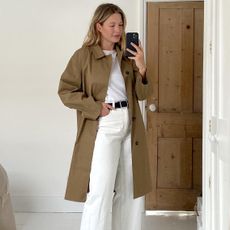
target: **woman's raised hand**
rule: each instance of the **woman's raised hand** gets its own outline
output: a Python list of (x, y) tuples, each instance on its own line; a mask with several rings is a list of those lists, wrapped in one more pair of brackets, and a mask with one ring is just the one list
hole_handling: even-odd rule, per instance
[(140, 74), (143, 76), (145, 75), (146, 71), (146, 65), (144, 59), (144, 53), (143, 48), (139, 40), (139, 46), (135, 45), (137, 44), (131, 43), (131, 45), (137, 50), (135, 51), (131, 50), (127, 48), (127, 51), (135, 56), (131, 57), (128, 58), (131, 59), (135, 60), (136, 65), (139, 70)]

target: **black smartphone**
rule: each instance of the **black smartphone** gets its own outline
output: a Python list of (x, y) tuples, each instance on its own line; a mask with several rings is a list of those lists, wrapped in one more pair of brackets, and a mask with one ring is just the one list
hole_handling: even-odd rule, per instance
[[(136, 52), (136, 49), (130, 44), (132, 43), (137, 44), (135, 45), (139, 46), (139, 36), (137, 32), (129, 32), (127, 33), (126, 34), (126, 48), (130, 48), (128, 49), (132, 50)], [(125, 55), (128, 57), (133, 57), (134, 55), (129, 52), (126, 49)]]

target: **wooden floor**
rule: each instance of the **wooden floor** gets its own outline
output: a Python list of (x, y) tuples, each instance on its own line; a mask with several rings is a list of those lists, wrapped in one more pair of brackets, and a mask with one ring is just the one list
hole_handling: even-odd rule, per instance
[[(80, 228), (81, 213), (15, 213), (16, 222), (17, 226), (17, 230), (79, 230)], [(197, 230), (196, 217), (197, 216), (191, 215), (147, 215), (149, 214), (143, 216), (142, 230)]]

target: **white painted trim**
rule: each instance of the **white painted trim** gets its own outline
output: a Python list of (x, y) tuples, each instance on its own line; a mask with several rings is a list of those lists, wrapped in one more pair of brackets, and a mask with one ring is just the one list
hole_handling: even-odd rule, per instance
[(75, 202), (64, 200), (64, 197), (58, 196), (12, 196), (12, 198), (13, 208), (15, 212), (82, 212), (83, 210), (83, 203)]
[(210, 212), (211, 208), (210, 203), (211, 205), (210, 199), (211, 201), (210, 193), (209, 182), (211, 171), (211, 167), (210, 146), (208, 138), (209, 133), (206, 131), (209, 130), (209, 120), (211, 116), (211, 104), (210, 100), (211, 96), (211, 83), (210, 79), (211, 73), (212, 57), (210, 51), (211, 33), (212, 35), (211, 26), (212, 22), (210, 3), (208, 6), (205, 0), (204, 9), (204, 41), (203, 64), (203, 150), (202, 148), (203, 155), (202, 159), (203, 165), (202, 164), (203, 170), (203, 192), (202, 190), (203, 198), (203, 204), (202, 209), (203, 217), (202, 221), (203, 225), (203, 229), (206, 230), (211, 229), (211, 225)]
[(170, 211), (162, 210), (164, 211), (158, 210), (153, 210), (155, 211), (150, 210), (146, 210), (145, 214), (147, 215), (145, 216), (165, 216), (163, 217), (173, 216), (181, 217), (188, 216), (196, 216), (196, 212), (194, 211)]
[[(144, 54), (145, 52), (145, 41), (144, 30), (145, 24), (144, 19), (145, 17), (144, 12), (143, 8), (144, 10), (144, 2), (143, 0), (139, 0), (139, 29), (138, 27), (141, 42), (144, 49)], [(139, 104), (143, 119), (145, 125), (146, 127), (146, 121), (147, 123), (146, 116), (145, 106), (146, 104), (146, 100), (144, 101), (139, 101)]]
[[(205, 108), (206, 112), (204, 118), (206, 121), (210, 120), (215, 121), (217, 128), (209, 133), (208, 128), (204, 126), (204, 135), (213, 137), (214, 136), (216, 140), (215, 143), (207, 139), (203, 141), (204, 149), (204, 160), (203, 158), (204, 170), (203, 177), (206, 182), (203, 187), (204, 201), (203, 211), (204, 215), (204, 229), (207, 230), (225, 229), (223, 215), (227, 211), (223, 209), (223, 203), (225, 202), (222, 191), (221, 191), (224, 187), (222, 183), (223, 182), (222, 178), (222, 157), (225, 153), (223, 146), (222, 138), (227, 136), (226, 130), (223, 126), (227, 127), (227, 121), (223, 119), (223, 107), (222, 109), (223, 102), (221, 84), (221, 79), (223, 74), (221, 71), (221, 58), (223, 58), (221, 51), (222, 46), (221, 33), (222, 16), (221, 7), (222, 2), (217, 0), (206, 0), (206, 15), (205, 20), (206, 28), (205, 32), (206, 36), (205, 40), (207, 49), (205, 53), (206, 54), (205, 59), (206, 65), (204, 71), (205, 78), (204, 82), (204, 86), (206, 90), (204, 93), (204, 99), (207, 99)], [(212, 53), (209, 52), (208, 48), (210, 41), (212, 44)], [(209, 189), (209, 179), (210, 181), (211, 187)]]
[(163, 2), (201, 2), (204, 0), (144, 0), (145, 3), (150, 2), (160, 2), (158, 3)]

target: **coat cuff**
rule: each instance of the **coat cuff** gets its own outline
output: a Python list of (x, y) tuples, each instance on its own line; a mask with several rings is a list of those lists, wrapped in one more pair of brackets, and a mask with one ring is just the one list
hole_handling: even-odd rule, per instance
[(148, 94), (148, 90), (149, 86), (147, 79), (143, 79), (141, 75), (138, 75), (136, 79), (136, 93), (138, 100), (145, 100)]
[(99, 117), (101, 112), (102, 104), (100, 101), (94, 101), (94, 99), (90, 97), (89, 96), (89, 100), (92, 100), (90, 101), (92, 102), (88, 103), (92, 105), (88, 107), (88, 109), (83, 112), (82, 111), (82, 116), (87, 119), (93, 120), (97, 120)]

